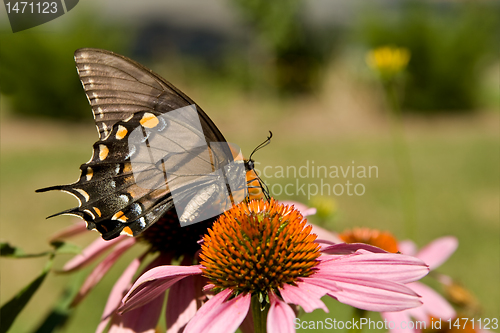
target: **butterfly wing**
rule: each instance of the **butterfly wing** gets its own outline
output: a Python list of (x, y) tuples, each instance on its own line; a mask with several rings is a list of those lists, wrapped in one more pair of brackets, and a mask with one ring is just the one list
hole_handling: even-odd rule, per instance
[(187, 207), (186, 214), (194, 214), (193, 204), (199, 203), (199, 207), (214, 199), (213, 191), (220, 192), (225, 186), (221, 186), (221, 175), (213, 173), (230, 165), (233, 161), (231, 152), (223, 136), (207, 115), (188, 97), (172, 85), (150, 70), (130, 59), (108, 51), (96, 49), (81, 49), (74, 52), (78, 72), (93, 112), (100, 139), (93, 146), (92, 160), (80, 166), (81, 175), (78, 181), (72, 184), (49, 187), (37, 191), (61, 190), (74, 195), (79, 201), (79, 206), (53, 215), (68, 214), (76, 215), (86, 220), (89, 229), (97, 229), (105, 239), (111, 239), (123, 232), (136, 236), (158, 220), (163, 214), (174, 206), (173, 191), (177, 201)]
[(199, 106), (187, 96), (171, 84), (149, 69), (131, 59), (109, 51), (98, 49), (85, 48), (75, 51), (75, 60), (79, 76), (91, 106), (101, 140), (107, 136), (113, 125), (128, 118), (137, 112), (148, 111), (156, 115), (181, 108), (190, 105), (196, 105), (205, 134), (208, 140), (212, 142), (219, 142), (226, 141), (221, 133), (215, 125)]

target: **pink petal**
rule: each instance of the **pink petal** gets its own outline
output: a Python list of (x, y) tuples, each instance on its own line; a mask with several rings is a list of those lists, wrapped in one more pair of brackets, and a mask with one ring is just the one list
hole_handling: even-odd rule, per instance
[(236, 331), (245, 318), (250, 308), (251, 297), (250, 293), (245, 295), (241, 294), (230, 300), (226, 300), (232, 293), (231, 289), (226, 289), (213, 297), (201, 307), (186, 327), (183, 333), (220, 333), (222, 327), (224, 333), (231, 333)]
[[(140, 265), (142, 263), (149, 252), (147, 250), (145, 253), (131, 263), (119, 279), (115, 284), (108, 299), (104, 312), (101, 318), (101, 322), (98, 327), (96, 333), (101, 333), (105, 328), (112, 315), (113, 315), (112, 325), (119, 325), (121, 321), (115, 318), (122, 318), (115, 313), (120, 304), (122, 299), (131, 286), (132, 279)], [(144, 270), (143, 273), (152, 268), (161, 265), (170, 263), (172, 258), (167, 255), (160, 255), (150, 262)], [(120, 327), (116, 327), (117, 330)]]
[(120, 304), (121, 300), (128, 289), (131, 283), (133, 277), (137, 271), (139, 267), (144, 256), (140, 257), (142, 258), (137, 258), (132, 261), (122, 274), (113, 287), (109, 296), (102, 316), (101, 317), (101, 321), (95, 333), (99, 333), (103, 332), (108, 322), (110, 317)]
[(335, 245), (335, 243), (324, 239), (321, 239), (317, 238), (314, 242), (320, 245), (320, 248), (321, 250), (332, 245)]
[(102, 238), (98, 238), (83, 250), (82, 253), (77, 255), (66, 263), (61, 271), (65, 273), (71, 272), (75, 270), (80, 269), (90, 264), (106, 251), (120, 242), (130, 238), (124, 235), (125, 236), (120, 236), (112, 240), (108, 241), (103, 240)]
[(285, 201), (281, 201), (278, 203), (283, 204), (288, 206), (292, 206), (297, 210), (305, 217), (307, 216), (316, 214), (316, 208), (311, 208), (301, 203), (295, 201), (291, 201), (283, 200)]
[(129, 238), (124, 241), (115, 248), (104, 260), (99, 263), (87, 277), (81, 288), (71, 304), (71, 306), (76, 306), (93, 288), (102, 278), (109, 270), (114, 264), (125, 252), (127, 250), (135, 244), (135, 239)]
[(360, 250), (352, 255), (347, 255), (335, 260), (322, 260), (318, 267), (320, 270), (315, 274), (328, 274), (333, 277), (344, 277), (358, 279), (383, 280), (404, 283), (412, 282), (421, 278), (428, 273), (428, 268), (422, 261), (417, 258), (400, 254), (384, 253), (373, 253)]
[(308, 284), (312, 284), (316, 286), (322, 287), (328, 291), (328, 293), (339, 291), (341, 290), (335, 282), (329, 279), (322, 278), (317, 276), (318, 275), (313, 275), (313, 276), (305, 278), (303, 278), (303, 282)]
[(408, 327), (405, 325), (411, 321), (409, 314), (408, 316), (408, 311), (400, 311), (398, 312), (382, 312), (381, 315), (383, 319), (387, 320), (388, 324), (387, 325), (390, 333), (412, 333), (417, 332), (413, 329), (409, 328), (400, 328), (403, 327)]
[(328, 294), (343, 303), (362, 309), (373, 311), (398, 311), (419, 306), (422, 304), (419, 299), (418, 295), (412, 290), (402, 284), (396, 283), (389, 281), (362, 279), (356, 279), (345, 277), (338, 277), (331, 277), (341, 289), (340, 291), (330, 292)]
[(336, 255), (343, 255), (352, 254), (361, 249), (367, 251), (375, 253), (388, 253), (388, 252), (380, 248), (370, 245), (362, 243), (339, 243), (324, 248), (320, 251), (325, 254)]
[(108, 333), (135, 333), (139, 332), (144, 333), (155, 333), (159, 318), (163, 306), (165, 294), (163, 293), (146, 304), (140, 307), (134, 309), (121, 316), (116, 316), (119, 322), (114, 322)]
[(406, 285), (413, 290), (421, 296), (421, 301), (424, 302), (422, 306), (417, 308), (408, 310), (410, 314), (418, 320), (423, 321), (430, 323), (429, 317), (440, 318), (444, 320), (447, 320), (456, 316), (456, 313), (452, 306), (439, 294), (431, 288), (423, 284), (418, 282), (414, 282)]
[(52, 237), (48, 240), (51, 242), (57, 240), (61, 240), (72, 237), (79, 234), (87, 232), (88, 230), (84, 221), (78, 220), (78, 222), (62, 230), (51, 236)]
[(433, 241), (420, 250), (415, 256), (424, 261), (430, 268), (432, 270), (438, 267), (443, 263), (454, 253), (458, 246), (458, 241), (455, 237), (451, 236), (446, 236), (437, 239)]
[(291, 307), (284, 302), (279, 299), (274, 293), (269, 293), (270, 303), (270, 307), (267, 319), (267, 331), (274, 333), (295, 333), (294, 320), (296, 317), (294, 312)]
[(121, 317), (115, 314), (112, 318), (111, 324), (109, 330), (108, 328), (108, 333), (122, 333), (120, 332), (129, 333), (133, 333), (122, 328), (121, 325)]
[(316, 234), (318, 237), (317, 241), (319, 242), (319, 240), (328, 242), (333, 243), (343, 243), (343, 241), (339, 238), (337, 234), (332, 232), (313, 224), (309, 223), (307, 224), (312, 226), (312, 230), (311, 233)]
[(117, 310), (120, 312), (127, 312), (148, 302), (171, 287), (174, 284), (186, 277), (192, 275), (201, 274), (200, 265), (186, 266), (179, 266), (163, 265), (151, 269), (139, 277), (122, 301), (123, 302), (122, 306)]
[(166, 313), (167, 333), (176, 333), (181, 332), (194, 315), (195, 315), (198, 308), (195, 289), (195, 278), (198, 276), (189, 276), (174, 284), (169, 291), (167, 303)]
[(417, 247), (415, 243), (413, 241), (409, 240), (405, 240), (398, 243), (398, 250), (402, 253), (406, 255), (415, 256), (415, 255), (417, 252)]
[(280, 290), (281, 295), (283, 299), (286, 303), (296, 304), (301, 306), (304, 310), (309, 313), (318, 308), (322, 308), (326, 312), (328, 312), (328, 309), (325, 305), (320, 299), (329, 292), (329, 290), (319, 286), (303, 282), (297, 282), (297, 286), (286, 284)]
[(203, 292), (208, 293), (210, 293), (212, 290), (213, 289), (216, 287), (214, 284), (209, 283), (207, 284), (203, 287)]

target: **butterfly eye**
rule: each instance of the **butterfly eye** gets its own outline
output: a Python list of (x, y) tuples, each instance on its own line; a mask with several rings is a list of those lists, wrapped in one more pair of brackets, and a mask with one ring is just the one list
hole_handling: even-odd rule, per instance
[(246, 166), (246, 170), (249, 171), (254, 170), (254, 161), (252, 160), (248, 160), (245, 165)]

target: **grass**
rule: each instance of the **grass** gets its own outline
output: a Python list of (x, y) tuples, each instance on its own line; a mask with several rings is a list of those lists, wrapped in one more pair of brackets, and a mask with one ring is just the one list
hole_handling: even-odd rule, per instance
[[(429, 120), (421, 119), (407, 119), (405, 126), (415, 182), (418, 229), (415, 240), (419, 247), (440, 236), (453, 235), (460, 240), (459, 250), (437, 271), (451, 276), (469, 289), (482, 304), (481, 318), (498, 316), (500, 312), (500, 290), (499, 197), (498, 113), (489, 113)], [(337, 208), (335, 218), (325, 222), (333, 230), (364, 226), (392, 231), (399, 239), (404, 237), (403, 217), (399, 179), (394, 159), (391, 140), (383, 114), (360, 112), (370, 101), (354, 105), (352, 115), (347, 115), (334, 106), (335, 97), (306, 100), (294, 104), (244, 99), (232, 98), (220, 108), (218, 100), (198, 91), (193, 99), (206, 102), (205, 108), (229, 140), (240, 144), (246, 154), (266, 137), (268, 128), (274, 131), (273, 143), (255, 155), (261, 169), (267, 165), (276, 171), (278, 166), (302, 166), (313, 161), (316, 166), (360, 166), (378, 166), (378, 177), (366, 178), (351, 177), (323, 178), (331, 185), (348, 181), (355, 184), (362, 183), (366, 189), (363, 195), (331, 195)], [(22, 247), (29, 252), (39, 252), (47, 249), (47, 237), (72, 222), (70, 217), (61, 217), (45, 220), (46, 216), (73, 206), (77, 203), (69, 196), (57, 193), (34, 194), (36, 188), (75, 181), (78, 176), (78, 166), (89, 159), (92, 144), (97, 136), (91, 123), (72, 125), (2, 117), (1, 191), (1, 220), (2, 238)], [(133, 255), (122, 259), (79, 307), (65, 332), (89, 332), (96, 327), (111, 286)], [(25, 332), (35, 327), (71, 277), (52, 274), (15, 324), (12, 332)], [(2, 260), (1, 303), (7, 301), (42, 269), (44, 259)], [(352, 317), (352, 309), (332, 300), (324, 300), (331, 309), (329, 314), (319, 311), (301, 316), (301, 320), (323, 320), (327, 318), (347, 320)], [(274, 176), (266, 178), (270, 185), (295, 183), (295, 179), (278, 178)], [(277, 195), (278, 199), (292, 199), (307, 202), (307, 195), (300, 194), (291, 196)], [(305, 184), (320, 184), (322, 178), (311, 177), (298, 180)], [(83, 240), (75, 240), (83, 245), (97, 235), (91, 232)], [(60, 268), (67, 258), (59, 258), (56, 265)]]

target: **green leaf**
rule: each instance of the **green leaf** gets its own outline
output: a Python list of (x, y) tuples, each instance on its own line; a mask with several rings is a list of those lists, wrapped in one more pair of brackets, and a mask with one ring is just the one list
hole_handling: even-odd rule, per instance
[(53, 262), (53, 254), (47, 263), (44, 268), (42, 272), (37, 278), (24, 288), (16, 295), (9, 301), (2, 306), (0, 310), (0, 320), (1, 324), (0, 329), (0, 333), (4, 333), (8, 331), (14, 321), (41, 285), (45, 278), (49, 272)]
[(4, 242), (3, 242), (1, 243), (0, 244), (0, 254), (2, 257), (23, 258), (29, 258), (46, 256), (51, 254), (51, 251), (41, 252), (43, 253), (31, 254), (26, 254), (21, 248), (13, 246), (8, 243)]
[(20, 256), (25, 255), (23, 250), (17, 247), (15, 247), (5, 242), (1, 242), (0, 245), (0, 254), (1, 256), (10, 257), (16, 257)]
[(71, 311), (54, 308), (48, 315), (42, 323), (33, 333), (48, 333), (53, 332), (59, 328), (63, 327), (65, 323), (66, 323), (70, 316)]
[(73, 276), (69, 286), (67, 286), (52, 309), (33, 332), (34, 333), (50, 333), (62, 329), (69, 319), (73, 312), (71, 305), (73, 300), (79, 292), (81, 284), (85, 277), (84, 272), (80, 272)]
[(58, 254), (80, 254), (82, 250), (81, 247), (75, 244), (58, 241), (54, 241), (50, 244), (55, 248), (55, 253)]

